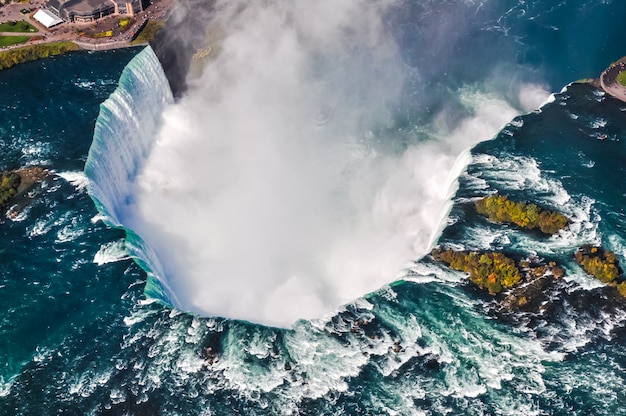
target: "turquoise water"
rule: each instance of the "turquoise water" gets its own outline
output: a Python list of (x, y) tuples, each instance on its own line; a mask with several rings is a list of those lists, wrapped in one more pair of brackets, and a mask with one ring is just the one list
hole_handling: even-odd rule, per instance
[[(137, 142), (125, 154), (110, 148), (98, 160), (112, 159), (107, 168), (89, 167), (88, 154), (98, 149), (91, 146), (100, 106), (116, 89), (122, 71), (140, 50), (74, 54), (26, 64), (0, 73), (0, 164), (4, 170), (40, 164), (56, 172), (18, 218), (1, 223), (3, 268), (0, 272), (0, 415), (50, 415), (325, 414), (609, 415), (624, 414), (626, 310), (621, 302), (577, 268), (571, 255), (580, 244), (596, 242), (616, 252), (621, 263), (626, 261), (623, 176), (626, 105), (584, 84), (566, 85), (575, 80), (594, 76), (624, 53), (620, 39), (610, 36), (620, 30), (626, 7), (622, 2), (439, 2), (403, 2), (386, 17), (409, 73), (400, 102), (393, 108), (394, 124), (384, 130), (407, 140), (435, 140), (427, 134), (444, 115), (451, 124), (472, 114), (456, 97), (468, 88), (497, 94), (515, 105), (517, 88), (523, 83), (540, 84), (557, 94), (539, 110), (516, 117), (492, 139), (472, 147), (470, 164), (460, 176), (440, 243), (474, 249), (497, 249), (515, 254), (531, 252), (564, 265), (568, 276), (546, 292), (546, 304), (536, 313), (499, 314), (491, 297), (466, 284), (462, 275), (425, 259), (412, 261), (401, 279), (322, 318), (298, 321), (289, 331), (218, 317), (201, 318), (168, 307), (168, 292), (129, 257), (154, 257), (135, 235), (126, 243), (126, 232), (106, 224), (117, 224), (110, 208), (125, 201), (124, 181), (136, 174)], [(569, 230), (553, 238), (531, 235), (477, 218), (470, 208), (470, 199), (498, 191), (562, 210), (574, 220)], [(132, 110), (144, 120), (168, 95), (161, 77), (153, 89), (140, 87), (130, 76), (120, 82), (118, 92), (143, 97)], [(87, 190), (87, 176), (93, 179), (98, 170), (116, 186), (96, 196), (109, 215), (104, 222)], [(155, 61), (144, 53), (128, 67), (152, 72)], [(157, 267), (138, 260), (148, 270)], [(121, 120), (132, 123), (129, 112)]]

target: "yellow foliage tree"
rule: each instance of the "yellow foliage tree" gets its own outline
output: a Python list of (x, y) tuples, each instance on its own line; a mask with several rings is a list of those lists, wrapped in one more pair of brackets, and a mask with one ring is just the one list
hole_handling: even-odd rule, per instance
[(4, 208), (9, 201), (17, 194), (17, 189), (20, 183), (21, 178), (17, 173), (13, 172), (2, 172), (0, 182), (0, 208)]
[(500, 292), (505, 288), (509, 288), (515, 285), (520, 281), (521, 277), (520, 273), (513, 260), (500, 253), (491, 252), (486, 253), (448, 250), (434, 249), (431, 254), (435, 260), (441, 261), (447, 264), (453, 269), (469, 273), (469, 280), (481, 288), (487, 289), (492, 294), (496, 294)]
[(593, 247), (589, 245), (585, 245), (578, 250), (575, 255), (576, 260), (583, 270), (605, 283), (613, 283), (620, 275), (617, 257), (613, 252), (604, 249), (600, 247)]
[(544, 233), (549, 234), (553, 234), (564, 228), (569, 222), (568, 218), (560, 213), (542, 209), (538, 205), (528, 203), (511, 201), (508, 197), (495, 194), (481, 199), (475, 202), (475, 205), (478, 213), (487, 217), (492, 221), (500, 223), (512, 223), (524, 228), (531, 229), (538, 229)]

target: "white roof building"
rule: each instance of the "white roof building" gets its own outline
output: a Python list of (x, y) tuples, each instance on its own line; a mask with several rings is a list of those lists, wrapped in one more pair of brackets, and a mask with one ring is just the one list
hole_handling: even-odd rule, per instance
[(64, 22), (63, 20), (51, 12), (43, 9), (39, 9), (33, 16), (33, 18), (42, 24), (47, 28), (50, 28)]

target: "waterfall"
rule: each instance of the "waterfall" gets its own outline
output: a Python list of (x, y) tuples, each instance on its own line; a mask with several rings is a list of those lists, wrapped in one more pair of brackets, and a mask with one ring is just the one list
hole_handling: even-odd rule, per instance
[(107, 224), (127, 230), (126, 245), (134, 259), (148, 274), (149, 278), (146, 287), (146, 295), (168, 303), (176, 303), (175, 298), (165, 282), (158, 279), (164, 275), (159, 260), (145, 242), (134, 231), (124, 227), (126, 211), (133, 198), (133, 180), (140, 171), (154, 144), (164, 108), (174, 102), (173, 96), (163, 69), (152, 48), (148, 46), (131, 60), (122, 73), (117, 89), (100, 107), (100, 112), (96, 122), (93, 140), (85, 166), (85, 173), (89, 180), (88, 192), (100, 213), (104, 215)]

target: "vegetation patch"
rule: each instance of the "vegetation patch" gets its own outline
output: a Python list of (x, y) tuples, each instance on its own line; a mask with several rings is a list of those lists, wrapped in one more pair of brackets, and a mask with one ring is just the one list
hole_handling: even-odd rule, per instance
[(448, 264), (450, 268), (469, 273), (469, 280), (481, 288), (487, 289), (490, 294), (495, 294), (500, 293), (503, 289), (512, 287), (520, 281), (521, 277), (520, 271), (515, 264), (515, 261), (501, 253), (493, 252), (484, 252), (486, 253), (448, 250), (444, 250), (437, 248), (430, 252), (434, 259)]
[(0, 47), (12, 46), (15, 45), (22, 44), (27, 42), (32, 38), (29, 36), (0, 36)]
[(543, 233), (551, 235), (566, 227), (570, 220), (565, 216), (559, 213), (541, 208), (535, 204), (511, 201), (508, 197), (495, 194), (481, 199), (475, 202), (476, 209), (479, 214), (485, 216), (490, 220), (499, 223), (511, 223), (527, 229), (538, 229)]
[(148, 43), (156, 38), (156, 37), (165, 26), (165, 22), (161, 21), (149, 20), (143, 27), (136, 36), (131, 43), (133, 45), (138, 45)]
[(21, 21), (12, 21), (0, 23), (0, 32), (38, 32), (38, 29), (31, 24), (23, 20)]
[(20, 175), (15, 172), (2, 172), (0, 175), (0, 209), (4, 209), (10, 200), (17, 195), (19, 186), (21, 181)]
[(94, 34), (92, 37), (98, 39), (100, 38), (111, 37), (113, 36), (113, 31), (111, 30), (107, 31), (105, 31)]
[(71, 51), (75, 51), (79, 49), (78, 45), (71, 42), (58, 42), (56, 43), (52, 43), (35, 45), (31, 45), (15, 49), (4, 51), (0, 51), (0, 70), (3, 69), (9, 68), (20, 63), (31, 61), (52, 56), (66, 53)]
[(620, 272), (616, 255), (609, 250), (606, 250), (601, 247), (586, 245), (578, 249), (575, 255), (576, 260), (583, 269), (586, 272), (604, 283), (610, 284), (615, 283), (616, 279), (620, 276)]
[(118, 26), (121, 32), (123, 32), (129, 29), (133, 22), (133, 20), (129, 18), (123, 18), (118, 21)]
[(616, 287), (618, 292), (622, 297), (626, 297), (626, 281), (618, 282), (621, 278), (621, 270), (618, 263), (617, 257), (611, 250), (606, 250), (601, 247), (589, 245), (584, 245), (574, 254), (577, 262), (583, 269), (587, 273), (593, 276), (605, 284)]

